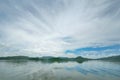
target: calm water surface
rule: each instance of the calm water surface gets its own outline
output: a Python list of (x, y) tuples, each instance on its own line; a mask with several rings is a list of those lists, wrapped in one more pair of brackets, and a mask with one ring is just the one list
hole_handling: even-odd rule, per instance
[(81, 63), (74, 62), (58, 63), (46, 63), (30, 61), (0, 61), (0, 80), (120, 80), (120, 62), (115, 62), (97, 61), (89, 61)]

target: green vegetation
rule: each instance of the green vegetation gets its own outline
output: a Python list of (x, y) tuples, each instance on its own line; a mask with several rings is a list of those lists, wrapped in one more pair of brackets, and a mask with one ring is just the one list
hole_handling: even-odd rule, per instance
[(83, 61), (94, 60), (100, 60), (113, 61), (120, 61), (120, 56), (104, 57), (106, 58), (92, 59), (84, 58), (80, 56), (79, 56), (75, 58), (61, 57), (53, 57), (49, 56), (45, 57), (35, 57), (21, 56), (10, 56), (6, 57), (0, 57), (0, 60), (5, 60), (18, 61), (25, 61), (29, 60), (34, 61), (38, 61), (50, 63), (57, 62), (65, 62), (74, 61), (80, 63), (85, 62)]
[(81, 63), (84, 61), (88, 60), (90, 59), (80, 57), (80, 56), (75, 58), (61, 57), (34, 57), (20, 56), (9, 56), (7, 57), (0, 57), (0, 60), (12, 60), (16, 61), (20, 60), (23, 61), (27, 60), (38, 61), (51, 63), (54, 62), (62, 62), (75, 61)]

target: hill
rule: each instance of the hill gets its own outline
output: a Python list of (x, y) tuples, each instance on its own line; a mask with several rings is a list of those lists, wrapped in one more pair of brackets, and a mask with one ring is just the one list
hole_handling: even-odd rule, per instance
[(75, 58), (61, 57), (50, 57), (52, 56), (44, 57), (35, 57), (21, 56), (9, 56), (5, 57), (0, 57), (0, 60), (12, 60), (16, 61), (21, 60), (29, 60), (36, 61), (49, 62), (49, 63), (54, 62), (62, 62), (75, 61), (81, 63), (84, 61), (89, 60), (89, 59), (81, 57), (81, 56)]
[(118, 56), (113, 56), (107, 57), (96, 59), (90, 59), (79, 56), (75, 58), (61, 57), (55, 57), (49, 56), (39, 57), (35, 57), (21, 56), (10, 56), (4, 57), (0, 57), (0, 60), (5, 60), (18, 61), (25, 61), (29, 60), (34, 61), (38, 61), (50, 63), (55, 62), (67, 62), (72, 61), (76, 62), (81, 63), (85, 61), (92, 60), (99, 60), (112, 61), (118, 61), (116, 62), (120, 61), (120, 55)]
[(102, 60), (115, 61), (120, 61), (120, 55), (116, 55), (118, 56), (113, 56), (101, 58), (97, 59), (98, 60)]

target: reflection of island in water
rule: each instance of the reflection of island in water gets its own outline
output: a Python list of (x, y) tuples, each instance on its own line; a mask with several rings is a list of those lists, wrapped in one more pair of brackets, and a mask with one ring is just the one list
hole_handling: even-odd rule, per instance
[(111, 61), (115, 61), (119, 62), (120, 60), (120, 55), (118, 56), (114, 56), (101, 58), (95, 59), (84, 58), (80, 56), (79, 56), (75, 58), (61, 57), (53, 57), (49, 56), (43, 57), (35, 57), (21, 56), (10, 56), (4, 57), (0, 57), (0, 60), (4, 60), (15, 61), (13, 62), (18, 61), (29, 61), (27, 60), (36, 61), (40, 61), (46, 63), (50, 63), (57, 62), (61, 63), (62, 62), (71, 62), (69, 61), (81, 63), (85, 61), (94, 60), (98, 60)]
[[(9, 58), (9, 60), (5, 60), (5, 58), (0, 60), (0, 80), (120, 80), (120, 62), (114, 62), (102, 60), (86, 60), (81, 63), (79, 63), (75, 61), (66, 61), (68, 62), (61, 61), (57, 61), (53, 59), (50, 62), (50, 58), (48, 62), (46, 58), (45, 59), (44, 61), (43, 59), (43, 63), (41, 60), (27, 59), (22, 59), (22, 57), (18, 59), (16, 56), (17, 59), (14, 58), (14, 59)], [(55, 61), (52, 61), (53, 60)]]

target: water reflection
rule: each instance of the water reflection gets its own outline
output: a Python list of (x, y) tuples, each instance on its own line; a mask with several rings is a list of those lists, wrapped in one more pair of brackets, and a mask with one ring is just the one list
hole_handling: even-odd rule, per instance
[(0, 61), (0, 79), (5, 80), (119, 80), (120, 78), (120, 64), (118, 61), (117, 63), (113, 62), (97, 61), (88, 61), (81, 63), (74, 62), (70, 62), (58, 63), (59, 62), (51, 63), (44, 63), (37, 61), (39, 62), (31, 61), (21, 61), (17, 62), (11, 61)]

